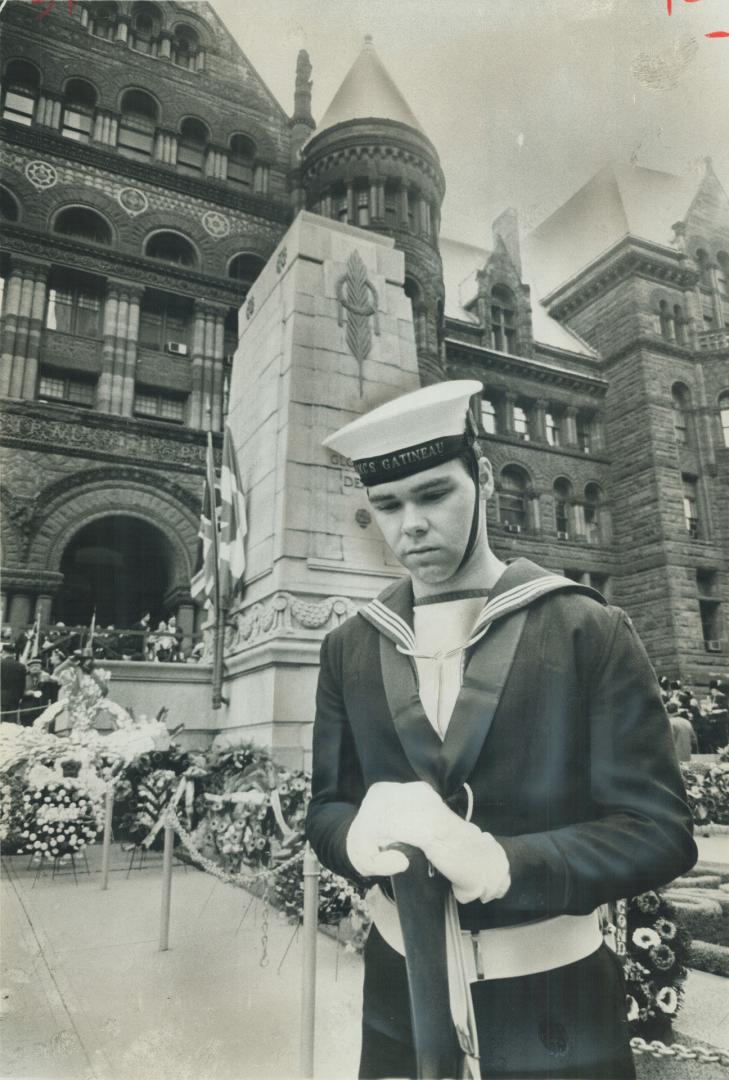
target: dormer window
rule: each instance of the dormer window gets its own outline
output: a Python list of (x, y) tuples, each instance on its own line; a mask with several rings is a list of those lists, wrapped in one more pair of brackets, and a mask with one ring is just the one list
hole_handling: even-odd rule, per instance
[(493, 348), (498, 352), (514, 353), (516, 336), (515, 329), (515, 302), (514, 297), (510, 290), (503, 286), (495, 286), (491, 292), (491, 302), (490, 313)]

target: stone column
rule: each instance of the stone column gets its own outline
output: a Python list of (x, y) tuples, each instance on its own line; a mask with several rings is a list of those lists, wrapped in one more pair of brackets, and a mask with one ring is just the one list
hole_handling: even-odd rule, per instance
[(0, 396), (30, 399), (35, 398), (42, 329), (46, 302), (48, 264), (24, 258), (12, 257), (10, 277), (6, 291), (3, 311), (0, 368)]
[(719, 268), (717, 263), (713, 261), (708, 264), (708, 275), (711, 285), (711, 289), (712, 311), (714, 319), (714, 325), (717, 330), (721, 330), (724, 326), (724, 319), (722, 299), (720, 294), (718, 278), (718, 272)]
[(43, 91), (39, 96), (36, 113), (36, 123), (58, 130), (61, 124), (62, 106), (62, 101), (58, 98), (52, 96)]
[(177, 623), (184, 635), (181, 644), (182, 651), (188, 656), (190, 652), (193, 644), (193, 638), (195, 631), (195, 605), (192, 601), (179, 603), (176, 612)]
[(198, 71), (203, 71), (205, 68), (205, 51), (203, 48), (199, 48), (195, 56), (194, 61), (194, 70)]
[(8, 617), (8, 621), (12, 627), (14, 635), (22, 629), (26, 628), (32, 622), (32, 599), (30, 594), (26, 592), (16, 592), (11, 598), (9, 608)]
[(41, 629), (50, 623), (53, 599), (53, 595), (43, 593), (36, 596), (35, 611), (35, 617), (39, 618)]
[(567, 406), (564, 411), (564, 439), (565, 445), (574, 446), (578, 444), (577, 425), (577, 409), (573, 406)]
[(576, 535), (584, 538), (586, 535), (586, 527), (584, 509), (583, 503), (574, 502), (572, 508), (572, 518)]
[(129, 301), (128, 310), (128, 318), (122, 370), (120, 411), (122, 415), (131, 417), (133, 412), (138, 349), (141, 299), (143, 294), (143, 287), (131, 286), (127, 289)]
[(154, 159), (166, 164), (173, 165), (177, 164), (177, 149), (178, 137), (176, 132), (158, 129), (155, 135), (154, 154)]
[(224, 369), (224, 328), (226, 313), (226, 309), (216, 305), (212, 313), (213, 324), (212, 381), (212, 431), (221, 431), (223, 426)]
[(545, 399), (535, 399), (532, 411), (532, 426), (533, 437), (536, 441), (547, 442), (546, 421), (546, 413), (550, 403)]
[(189, 425), (194, 428), (201, 428), (205, 426), (204, 421), (203, 385), (205, 345), (205, 305), (195, 300), (193, 312), (193, 326), (191, 356), (191, 391), (189, 403)]
[(172, 36), (170, 32), (165, 30), (162, 30), (159, 35), (158, 42), (158, 59), (166, 61), (171, 61), (171, 52)]
[(97, 387), (97, 407), (99, 411), (131, 416), (133, 408), (134, 383), (137, 355), (139, 324), (139, 315), (142, 287), (117, 280), (109, 280), (104, 312), (102, 355), (102, 368)]
[(126, 15), (118, 15), (115, 30), (114, 41), (121, 44), (127, 44), (129, 38), (130, 16)]
[(514, 434), (514, 409), (517, 399), (517, 395), (511, 391), (507, 391), (503, 396), (503, 401), (502, 405), (503, 411), (504, 429), (507, 434)]
[(118, 130), (118, 118), (113, 114), (104, 110), (97, 110), (95, 115), (93, 133), (92, 137), (93, 141), (110, 146), (116, 146)]
[(268, 192), (269, 180), (269, 166), (265, 164), (260, 164), (255, 166), (253, 174), (253, 192), (259, 194), (264, 194)]

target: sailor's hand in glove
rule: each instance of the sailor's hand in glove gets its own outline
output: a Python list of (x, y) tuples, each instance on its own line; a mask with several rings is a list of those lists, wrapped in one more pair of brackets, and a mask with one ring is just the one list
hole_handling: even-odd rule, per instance
[(346, 845), (348, 857), (355, 868), (362, 876), (389, 876), (406, 870), (409, 864), (406, 856), (400, 851), (386, 849), (394, 843), (404, 843), (424, 849), (434, 808), (442, 801), (428, 784), (421, 782), (400, 783), (378, 782), (369, 788), (347, 835)]
[(431, 864), (451, 881), (456, 900), (463, 904), (479, 899), (484, 903), (504, 896), (511, 883), (508, 859), (503, 848), (490, 833), (482, 832), (475, 824), (464, 821), (443, 804), (449, 819), (443, 816), (435, 833), (423, 849)]

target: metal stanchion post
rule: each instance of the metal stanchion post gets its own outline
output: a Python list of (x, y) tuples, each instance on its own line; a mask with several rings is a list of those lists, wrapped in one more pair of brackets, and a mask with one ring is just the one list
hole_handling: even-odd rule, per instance
[(166, 951), (169, 947), (169, 934), (173, 856), (174, 834), (174, 828), (167, 823), (164, 828), (162, 896), (159, 951)]
[(114, 788), (110, 783), (107, 787), (105, 797), (105, 812), (103, 834), (101, 882), (101, 890), (108, 890), (108, 885), (110, 865), (110, 854), (114, 797)]
[(300, 1054), (300, 1075), (304, 1078), (313, 1078), (314, 1074), (315, 1001), (316, 987), (316, 960), (319, 882), (320, 867), (317, 859), (307, 842), (303, 858), (303, 878), (304, 888), (303, 911), (303, 951), (301, 1029)]

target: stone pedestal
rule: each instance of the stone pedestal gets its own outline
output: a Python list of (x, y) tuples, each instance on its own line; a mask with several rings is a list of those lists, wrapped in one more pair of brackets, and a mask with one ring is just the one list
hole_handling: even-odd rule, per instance
[(228, 420), (239, 462), (248, 513), (246, 589), (241, 607), (232, 612), (226, 643), (226, 708), (220, 712), (221, 737), (229, 741), (252, 739), (273, 747), (279, 759), (298, 765), (308, 760), (320, 639), (401, 573), (370, 517), (367, 496), (349, 462), (321, 446), (322, 440), (344, 424), (388, 400), (418, 387), (418, 370), (410, 302), (403, 292), (404, 259), (391, 240), (302, 211), (251, 289), (239, 317), (241, 334), (232, 374)]

